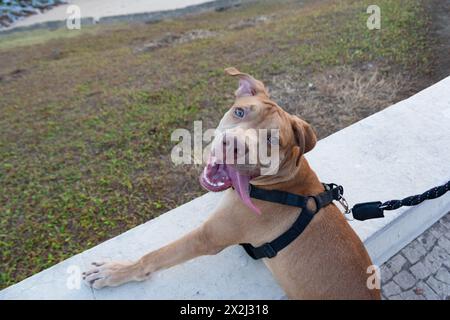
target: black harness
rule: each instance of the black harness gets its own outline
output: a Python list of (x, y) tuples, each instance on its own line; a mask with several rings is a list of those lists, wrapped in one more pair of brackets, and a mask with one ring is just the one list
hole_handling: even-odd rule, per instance
[(371, 219), (384, 217), (383, 210), (395, 210), (404, 206), (414, 206), (419, 204), (426, 200), (430, 200), (442, 196), (450, 190), (450, 180), (448, 182), (440, 186), (435, 187), (423, 193), (405, 198), (401, 200), (391, 200), (383, 203), (379, 201), (375, 202), (359, 203), (354, 206), (350, 210), (346, 201), (343, 197), (344, 190), (343, 187), (335, 184), (323, 184), (325, 191), (317, 195), (305, 196), (298, 195), (287, 192), (275, 190), (266, 190), (258, 188), (250, 184), (250, 197), (257, 199), (302, 208), (301, 213), (295, 222), (289, 229), (274, 240), (255, 248), (250, 244), (247, 243), (241, 244), (245, 250), (253, 259), (272, 258), (276, 256), (278, 252), (285, 248), (301, 234), (319, 211), (322, 208), (330, 204), (334, 201), (339, 201), (345, 210), (344, 214), (353, 216), (350, 220), (354, 219), (362, 221)]
[(330, 204), (334, 201), (345, 201), (342, 196), (343, 194), (343, 187), (335, 184), (323, 184), (325, 191), (317, 195), (303, 196), (282, 191), (274, 190), (266, 190), (250, 185), (250, 197), (261, 200), (302, 208), (301, 213), (294, 223), (289, 229), (274, 240), (255, 248), (250, 243), (241, 244), (245, 250), (253, 259), (272, 258), (276, 256), (278, 252), (285, 248), (301, 234), (312, 220), (317, 212), (322, 208)]

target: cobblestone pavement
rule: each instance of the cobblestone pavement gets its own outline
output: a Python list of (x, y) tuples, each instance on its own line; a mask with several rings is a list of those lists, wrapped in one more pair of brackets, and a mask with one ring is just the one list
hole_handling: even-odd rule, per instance
[(430, 300), (450, 300), (450, 212), (440, 220), (389, 260), (381, 267), (382, 289), (383, 298), (389, 300), (401, 299)]

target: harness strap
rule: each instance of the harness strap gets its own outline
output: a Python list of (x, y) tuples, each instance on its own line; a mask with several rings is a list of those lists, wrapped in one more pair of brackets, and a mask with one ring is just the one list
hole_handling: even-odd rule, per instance
[[(276, 256), (278, 252), (282, 250), (298, 237), (305, 229), (319, 210), (329, 204), (334, 200), (339, 201), (344, 207), (346, 215), (351, 212), (354, 218), (361, 221), (369, 219), (384, 217), (383, 210), (395, 210), (403, 206), (412, 206), (417, 205), (426, 200), (438, 198), (450, 190), (450, 180), (443, 185), (430, 189), (422, 194), (408, 197), (401, 200), (393, 200), (382, 203), (378, 201), (377, 202), (357, 203), (350, 211), (348, 205), (343, 197), (343, 187), (335, 184), (323, 184), (325, 191), (315, 196), (303, 196), (276, 190), (266, 190), (250, 185), (250, 196), (257, 199), (302, 208), (300, 215), (294, 223), (288, 230), (271, 242), (262, 245), (256, 248), (247, 243), (241, 244), (245, 250), (253, 259), (268, 258), (272, 258)], [(307, 205), (311, 199), (314, 199), (316, 205), (314, 210), (309, 209)]]
[[(324, 184), (325, 191), (315, 196), (303, 196), (281, 191), (273, 190), (266, 190), (250, 185), (250, 196), (257, 199), (302, 208), (301, 212), (299, 216), (290, 228), (274, 240), (255, 248), (252, 245), (247, 243), (241, 244), (245, 250), (253, 259), (272, 258), (276, 256), (278, 252), (282, 250), (297, 238), (305, 229), (312, 220), (318, 211), (329, 204), (334, 200), (340, 200), (343, 193), (343, 188), (334, 184)], [(312, 199), (315, 203), (315, 210), (308, 209), (307, 205)]]
[(307, 197), (277, 190), (266, 190), (258, 188), (250, 184), (250, 197), (257, 199), (281, 204), (286, 205), (302, 208), (306, 206)]

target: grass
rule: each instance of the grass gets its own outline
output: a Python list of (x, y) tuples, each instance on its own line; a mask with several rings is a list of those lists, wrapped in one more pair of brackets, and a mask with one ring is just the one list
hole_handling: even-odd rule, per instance
[(0, 50), (9, 49), (37, 44), (41, 44), (55, 39), (67, 39), (79, 36), (85, 34), (94, 34), (97, 29), (90, 26), (86, 26), (79, 30), (72, 30), (68, 33), (66, 29), (61, 29), (51, 30), (43, 29), (24, 31), (3, 35), (0, 41)]
[[(173, 144), (169, 138), (173, 129), (183, 127), (192, 130), (192, 121), (204, 119), (204, 127), (213, 127), (232, 101), (235, 83), (223, 75), (223, 67), (235, 66), (262, 79), (271, 79), (278, 75), (319, 74), (337, 66), (356, 66), (371, 62), (377, 62), (386, 78), (400, 70), (407, 71), (416, 78), (427, 74), (431, 60), (427, 35), (428, 21), (420, 1), (381, 0), (377, 2), (382, 11), (382, 30), (370, 32), (366, 27), (368, 1), (323, 1), (294, 1), (266, 1), (221, 12), (215, 12), (152, 24), (96, 26), (77, 32), (67, 30), (28, 32), (0, 38), (0, 287), (6, 287), (73, 255), (119, 234), (203, 193), (197, 182), (198, 168), (173, 166), (169, 157)], [(217, 36), (178, 44), (143, 53), (136, 53), (135, 49), (168, 33), (181, 35), (196, 28), (216, 32)], [(231, 28), (235, 23), (262, 15), (270, 16), (270, 21), (247, 28)]]

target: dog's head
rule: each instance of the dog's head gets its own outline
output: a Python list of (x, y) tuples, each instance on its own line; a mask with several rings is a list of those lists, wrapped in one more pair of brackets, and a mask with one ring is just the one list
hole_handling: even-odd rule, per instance
[(242, 73), (235, 68), (227, 68), (225, 73), (238, 79), (239, 86), (235, 93), (236, 98), (233, 104), (221, 120), (216, 130), (215, 138), (211, 146), (211, 154), (207, 164), (200, 178), (201, 185), (209, 191), (222, 191), (233, 186), (245, 204), (254, 210), (260, 212), (251, 202), (249, 196), (249, 183), (262, 184), (278, 183), (289, 179), (298, 169), (302, 155), (312, 149), (316, 143), (316, 135), (308, 123), (296, 116), (289, 114), (271, 100), (268, 92), (263, 83), (250, 75)]

